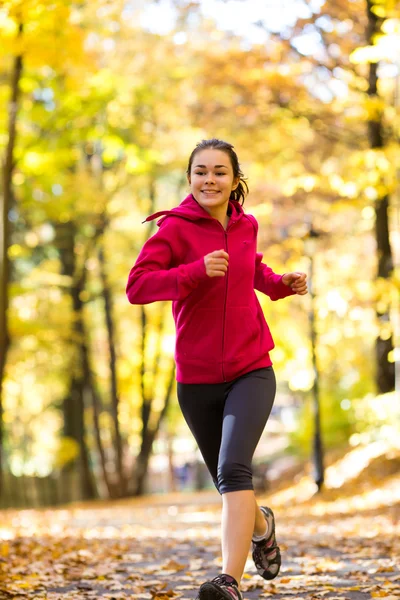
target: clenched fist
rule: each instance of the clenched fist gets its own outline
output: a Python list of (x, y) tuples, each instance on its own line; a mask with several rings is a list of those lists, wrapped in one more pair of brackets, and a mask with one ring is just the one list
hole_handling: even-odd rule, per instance
[(229, 255), (223, 250), (218, 250), (212, 252), (204, 257), (204, 261), (207, 275), (210, 277), (220, 277), (225, 276), (228, 268)]
[(290, 272), (292, 273), (287, 273), (283, 275), (282, 280), (283, 283), (291, 288), (295, 293), (299, 295), (303, 295), (307, 294), (308, 289), (307, 288), (307, 274), (300, 272)]

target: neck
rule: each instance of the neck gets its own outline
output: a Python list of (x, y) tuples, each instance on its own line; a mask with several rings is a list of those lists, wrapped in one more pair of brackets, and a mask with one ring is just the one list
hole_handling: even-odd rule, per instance
[(229, 204), (229, 200), (227, 203), (221, 206), (210, 209), (206, 208), (205, 209), (210, 215), (212, 217), (218, 220), (222, 225), (226, 230), (226, 228), (229, 222), (229, 218), (228, 213), (227, 215)]

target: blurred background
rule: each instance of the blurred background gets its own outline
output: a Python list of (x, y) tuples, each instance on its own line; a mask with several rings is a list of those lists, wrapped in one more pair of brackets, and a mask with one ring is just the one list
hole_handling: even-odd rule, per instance
[(0, 153), (2, 165), (0, 231), (0, 478), (0, 506), (37, 506), (93, 498), (111, 498), (213, 487), (177, 404), (174, 364), (174, 328), (170, 303), (156, 303), (143, 307), (129, 305), (125, 293), (126, 278), (145, 240), (155, 232), (155, 223), (141, 224), (148, 214), (178, 205), (188, 192), (185, 172), (189, 153), (204, 138), (219, 137), (234, 144), (250, 189), (244, 208), (259, 220), (258, 249), (276, 273), (299, 269), (309, 274), (310, 294), (277, 303), (258, 295), (277, 345), (272, 355), (278, 382), (276, 404), (254, 458), (255, 484), (262, 492), (304, 478), (310, 492), (334, 489), (355, 481), (369, 465), (375, 474), (398, 472), (400, 463), (400, 183), (400, 8), (396, 0), (258, 0), (138, 1), (3, 0), (0, 7)]

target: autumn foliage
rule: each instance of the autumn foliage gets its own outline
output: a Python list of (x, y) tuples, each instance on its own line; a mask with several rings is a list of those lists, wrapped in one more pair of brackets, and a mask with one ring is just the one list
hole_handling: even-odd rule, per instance
[[(282, 4), (282, 23), (274, 27), (268, 1), (260, 14), (232, 25), (204, 13), (201, 2), (170, 2), (171, 26), (164, 22), (162, 3), (51, 0), (5, 0), (0, 7), (0, 152), (3, 163), (0, 265), (1, 416), (0, 441), (2, 474), (52, 476), (63, 482), (63, 498), (121, 497), (144, 493), (149, 461), (155, 446), (172, 449), (175, 435), (183, 427), (175, 399), (173, 349), (174, 331), (169, 303), (133, 308), (124, 297), (127, 275), (152, 227), (141, 223), (149, 213), (177, 205), (186, 193), (185, 163), (194, 145), (203, 138), (220, 137), (234, 143), (251, 190), (244, 207), (260, 221), (259, 246), (274, 271), (308, 270), (313, 259), (312, 297), (275, 305), (259, 297), (277, 343), (273, 359), (279, 382), (277, 403), (292, 405), (296, 419), (288, 427), (288, 450), (297, 457), (308, 455), (312, 433), (310, 396), (318, 375), (324, 441), (328, 449), (359, 441), (366, 432), (369, 438), (398, 435), (395, 403), (387, 400), (394, 388), (395, 345), (398, 339), (400, 239), (399, 214), (399, 7), (391, 0), (338, 0), (298, 3), (288, 12), (289, 1)], [(313, 368), (309, 317), (312, 310), (318, 372)], [(311, 228), (319, 234), (311, 254), (306, 245)], [(218, 15), (228, 3), (220, 1)]]

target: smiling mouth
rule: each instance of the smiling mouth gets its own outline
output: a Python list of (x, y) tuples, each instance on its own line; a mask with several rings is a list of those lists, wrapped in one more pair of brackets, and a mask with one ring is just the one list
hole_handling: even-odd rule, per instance
[(220, 192), (217, 190), (202, 190), (202, 193), (204, 193), (208, 195), (214, 195)]

